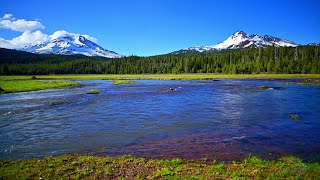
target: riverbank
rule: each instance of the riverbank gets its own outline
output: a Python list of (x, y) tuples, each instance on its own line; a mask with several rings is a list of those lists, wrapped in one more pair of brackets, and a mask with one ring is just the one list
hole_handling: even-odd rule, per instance
[(74, 86), (78, 85), (80, 83), (74, 82), (70, 82), (63, 80), (32, 80), (29, 76), (28, 78), (30, 79), (22, 80), (23, 79), (18, 80), (9, 78), (11, 80), (5, 80), (1, 79), (0, 82), (0, 93), (9, 93), (24, 92), (41, 90), (59, 88)]
[(295, 79), (306, 79), (307, 81), (314, 82), (308, 79), (320, 79), (320, 74), (125, 74), (121, 75), (117, 74), (79, 74), (77, 75), (53, 75), (21, 76), (0, 76), (0, 93), (7, 93), (24, 92), (33, 91), (66, 87), (78, 85), (80, 83), (65, 81), (68, 80), (114, 80), (116, 84), (120, 80), (206, 80), (229, 79)]
[[(311, 79), (316, 78), (320, 78), (320, 74), (213, 74), (207, 73), (209, 74), (202, 74), (198, 73), (196, 74), (122, 74), (124, 75), (118, 74), (89, 74), (67, 75), (37, 75), (36, 78), (39, 79), (53, 80), (57, 79), (70, 80), (111, 80), (128, 79), (137, 80), (141, 79), (160, 80), (198, 80), (221, 79), (281, 79), (300, 78)], [(0, 76), (0, 80), (20, 80), (31, 79), (32, 76)]]
[(296, 157), (284, 157), (277, 160), (265, 160), (255, 157), (248, 158), (240, 163), (233, 162), (229, 164), (217, 163), (214, 161), (209, 162), (205, 159), (195, 161), (176, 159), (169, 159), (165, 160), (138, 158), (134, 158), (130, 156), (114, 157), (98, 157), (92, 156), (65, 155), (56, 157), (47, 157), (43, 159), (25, 160), (0, 160), (0, 179), (77, 179), (81, 178), (88, 179), (270, 179), (315, 179), (320, 177), (320, 163), (307, 163)]

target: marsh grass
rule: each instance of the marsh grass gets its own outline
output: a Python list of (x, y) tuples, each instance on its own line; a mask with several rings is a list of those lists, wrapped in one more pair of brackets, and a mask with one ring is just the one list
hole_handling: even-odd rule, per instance
[(99, 94), (101, 92), (97, 89), (92, 89), (88, 91), (87, 94)]
[(70, 82), (63, 80), (32, 80), (28, 79), (30, 80), (0, 80), (0, 86), (4, 91), (4, 93), (10, 93), (21, 92), (34, 91), (47, 89), (60, 88), (65, 87), (78, 85), (78, 83), (74, 82)]
[(25, 160), (0, 160), (0, 179), (124, 179), (187, 179), (276, 179), (317, 179), (320, 175), (320, 163), (303, 162), (301, 159), (294, 157), (285, 157), (275, 160), (266, 160), (256, 157), (251, 157), (246, 159), (239, 163), (236, 162), (223, 164), (224, 163), (205, 163), (201, 160), (197, 161), (176, 159), (162, 160), (139, 158), (134, 158), (130, 156), (112, 157), (105, 157), (68, 155), (53, 157), (47, 157), (43, 159)]
[(320, 85), (320, 80), (318, 79), (303, 79), (305, 80), (298, 81), (297, 84), (306, 85)]
[(114, 85), (118, 85), (133, 84), (137, 84), (137, 82), (130, 80), (113, 80), (112, 84), (113, 83)]

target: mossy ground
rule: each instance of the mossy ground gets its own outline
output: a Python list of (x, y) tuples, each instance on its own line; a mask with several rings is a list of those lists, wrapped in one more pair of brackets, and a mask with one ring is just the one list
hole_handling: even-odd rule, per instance
[[(39, 79), (66, 79), (89, 80), (120, 80), (122, 79), (124, 80), (137, 79), (135, 80), (142, 79), (169, 80), (208, 80), (213, 79), (211, 80), (218, 79), (278, 79), (301, 78), (320, 78), (320, 74), (227, 74), (199, 73), (194, 74), (122, 74), (124, 75), (118, 74), (95, 74), (65, 75), (37, 75), (36, 78)], [(31, 79), (33, 76), (0, 76), (0, 80), (5, 80), (14, 79), (12, 80)]]
[(277, 160), (265, 160), (255, 157), (248, 158), (240, 163), (235, 162), (227, 164), (211, 162), (204, 160), (195, 161), (176, 159), (161, 160), (140, 158), (134, 158), (130, 156), (114, 157), (104, 157), (69, 155), (54, 157), (48, 157), (38, 160), (4, 160), (0, 161), (0, 179), (91, 179), (317, 179), (320, 175), (320, 163), (307, 163), (295, 157), (284, 157)]
[(70, 82), (63, 80), (31, 80), (30, 78), (26, 80), (0, 80), (0, 88), (4, 90), (0, 92), (1, 93), (10, 93), (21, 92), (34, 91), (48, 89), (58, 88), (72, 86), (78, 85), (78, 83), (74, 82)]

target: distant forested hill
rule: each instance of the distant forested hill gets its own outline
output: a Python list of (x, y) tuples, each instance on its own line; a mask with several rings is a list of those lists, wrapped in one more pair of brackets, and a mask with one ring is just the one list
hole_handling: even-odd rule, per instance
[(87, 60), (108, 60), (108, 58), (102, 57), (91, 57), (83, 55), (67, 55), (47, 54), (36, 54), (28, 52), (15, 50), (0, 48), (0, 64), (16, 64), (20, 63), (25, 64), (44, 62), (51, 63), (55, 63), (63, 61), (68, 61), (84, 59)]
[(207, 53), (194, 53), (170, 54), (146, 57), (142, 57), (132, 56), (115, 59), (109, 59), (98, 57), (89, 57), (81, 55), (40, 55), (18, 51), (5, 49), (0, 49), (0, 75), (23, 75), (46, 74), (122, 74), (163, 73), (227, 73), (240, 74), (263, 73), (278, 73), (289, 74), (298, 73), (313, 74), (320, 73), (320, 46), (308, 45), (309, 46), (290, 47), (283, 47), (279, 48), (271, 46), (264, 48), (252, 48), (230, 51), (226, 51)]

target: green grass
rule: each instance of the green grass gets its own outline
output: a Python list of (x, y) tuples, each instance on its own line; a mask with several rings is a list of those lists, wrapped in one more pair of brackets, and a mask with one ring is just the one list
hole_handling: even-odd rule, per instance
[(113, 83), (115, 85), (132, 84), (136, 84), (137, 82), (129, 80), (113, 80), (112, 84)]
[[(94, 74), (72, 75), (37, 75), (36, 78), (39, 79), (66, 79), (89, 80), (135, 80), (144, 79), (167, 80), (208, 80), (213, 79), (211, 80), (218, 79), (276, 79), (299, 78), (306, 78), (310, 79), (315, 78), (320, 78), (320, 74), (221, 74), (205, 73), (207, 74), (201, 73), (195, 74), (126, 74), (122, 75), (116, 74)], [(16, 80), (31, 79), (32, 76), (0, 76), (0, 80)]]
[(163, 160), (139, 158), (134, 158), (130, 156), (112, 157), (105, 157), (68, 155), (53, 157), (47, 157), (43, 159), (25, 160), (0, 160), (0, 179), (124, 179), (201, 179), (317, 179), (320, 175), (320, 163), (307, 163), (296, 157), (285, 157), (275, 160), (264, 160), (257, 157), (250, 157), (239, 163), (234, 162), (224, 164), (203, 162), (202, 160), (197, 161), (174, 159)]
[(30, 78), (27, 80), (0, 80), (0, 88), (4, 90), (2, 92), (0, 89), (0, 93), (10, 93), (21, 92), (34, 91), (48, 89), (59, 88), (77, 85), (79, 84), (75, 82), (70, 82), (63, 80), (30, 80)]
[(172, 167), (172, 168), (177, 167), (184, 161), (178, 158), (173, 158), (175, 159), (164, 160), (160, 160), (159, 163), (164, 164), (164, 165)]
[(159, 170), (155, 173), (155, 177), (157, 177), (170, 176), (174, 175), (174, 172), (170, 170), (167, 168), (163, 168)]

